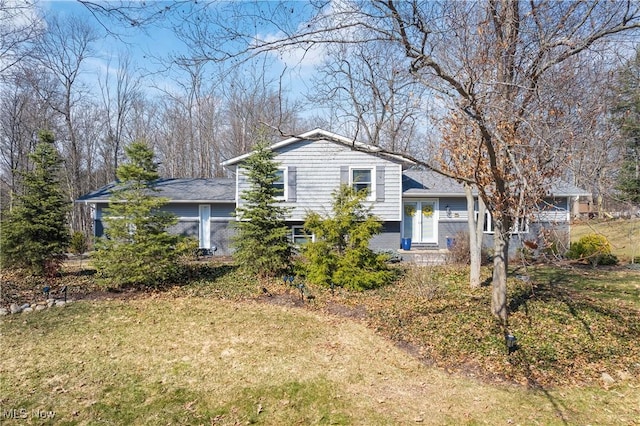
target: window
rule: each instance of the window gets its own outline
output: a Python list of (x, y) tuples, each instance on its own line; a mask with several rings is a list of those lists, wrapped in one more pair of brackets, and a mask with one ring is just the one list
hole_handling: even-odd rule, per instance
[[(515, 222), (510, 231), (510, 233), (514, 234), (519, 233), (529, 233), (528, 225), (528, 221), (526, 217), (519, 217)], [(491, 215), (487, 210), (485, 213), (485, 220), (484, 225), (483, 232), (491, 234), (495, 232), (495, 230)], [(477, 219), (478, 212), (475, 212)]]
[(286, 176), (285, 169), (279, 169), (275, 174), (276, 180), (272, 185), (276, 190), (275, 194), (276, 198), (282, 199), (286, 198)]
[(294, 245), (299, 246), (304, 244), (308, 242), (313, 242), (314, 238), (313, 234), (307, 234), (302, 226), (292, 226), (292, 241)]
[(515, 222), (511, 232), (514, 233), (527, 233), (529, 232), (528, 225), (528, 220), (524, 217), (519, 217)]
[(351, 169), (351, 184), (355, 191), (358, 192), (365, 190), (369, 196), (373, 193), (372, 169), (355, 169)]

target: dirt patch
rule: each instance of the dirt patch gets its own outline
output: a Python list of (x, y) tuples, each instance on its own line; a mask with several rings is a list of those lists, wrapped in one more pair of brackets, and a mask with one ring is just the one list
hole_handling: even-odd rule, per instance
[(362, 305), (353, 306), (349, 306), (330, 301), (325, 305), (324, 312), (329, 314), (352, 319), (363, 320), (367, 319), (368, 315), (367, 311), (366, 306)]
[(263, 303), (275, 305), (279, 306), (294, 307), (303, 307), (307, 302), (303, 301), (298, 294), (288, 292), (282, 293), (278, 293), (264, 292), (263, 290), (263, 294), (257, 297), (256, 300)]

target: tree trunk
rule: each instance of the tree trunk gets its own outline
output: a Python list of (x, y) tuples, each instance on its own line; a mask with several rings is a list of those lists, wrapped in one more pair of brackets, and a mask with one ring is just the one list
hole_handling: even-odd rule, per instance
[(469, 279), (471, 288), (476, 288), (480, 286), (481, 282), (480, 278), (481, 266), (481, 253), (483, 240), (485, 207), (484, 203), (480, 197), (478, 198), (479, 208), (478, 215), (476, 219), (474, 206), (475, 202), (472, 191), (472, 187), (465, 182), (464, 187), (467, 202), (467, 206), (469, 239), (470, 261), (470, 274)]
[(508, 231), (502, 221), (495, 221), (494, 246), (493, 274), (492, 285), (492, 292), (491, 309), (494, 316), (501, 322), (503, 326), (507, 326), (507, 282), (508, 256)]

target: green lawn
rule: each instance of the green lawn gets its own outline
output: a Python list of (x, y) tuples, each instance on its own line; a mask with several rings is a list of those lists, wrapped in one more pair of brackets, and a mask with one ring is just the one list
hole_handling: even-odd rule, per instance
[[(489, 287), (468, 289), (465, 268), (439, 267), (407, 269), (398, 284), (362, 293), (326, 290), (309, 285), (316, 301), (302, 304), (297, 289), (277, 281), (257, 283), (228, 265), (202, 264), (194, 271), (190, 284), (124, 299), (81, 301), (42, 312), (2, 317), (0, 328), (0, 406), (4, 424), (12, 416), (23, 417), (19, 424), (364, 424), (640, 424), (640, 273), (626, 269), (552, 268), (518, 269), (509, 280), (510, 330), (518, 337), (519, 350), (507, 356), (502, 336), (489, 314)], [(75, 295), (92, 279), (85, 272), (75, 288), (66, 277)], [(54, 420), (39, 419), (54, 411)], [(614, 382), (603, 380), (605, 372)]]

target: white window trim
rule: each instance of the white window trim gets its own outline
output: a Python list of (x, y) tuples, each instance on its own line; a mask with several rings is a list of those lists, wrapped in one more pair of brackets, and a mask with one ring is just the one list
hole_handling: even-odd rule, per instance
[[(295, 242), (295, 236), (296, 238), (295, 231), (296, 229), (300, 229), (304, 231), (304, 226), (300, 225), (295, 225), (291, 226), (291, 241), (294, 245), (298, 245)], [(310, 236), (311, 237), (310, 241), (313, 242), (315, 242), (315, 234), (312, 233)]]
[(282, 196), (276, 196), (275, 199), (281, 201), (286, 201), (288, 198), (288, 168), (286, 167), (278, 167), (278, 171), (282, 171), (283, 173), (283, 182), (284, 192)]
[[(509, 234), (529, 234), (529, 220), (525, 217), (521, 217), (518, 221), (512, 228), (509, 232)], [(486, 232), (484, 229), (482, 233), (492, 235), (496, 233), (493, 226), (492, 219), (491, 215), (489, 211), (485, 211), (485, 224)], [(515, 226), (518, 225), (520, 220), (524, 220), (524, 225), (525, 223), (524, 229), (515, 229)], [(479, 212), (475, 211), (476, 221), (478, 216)]]
[(371, 185), (369, 194), (366, 200), (369, 201), (376, 201), (376, 168), (371, 166), (349, 166), (349, 186), (353, 188), (354, 183), (353, 178), (353, 174), (354, 170), (369, 170), (371, 173)]

